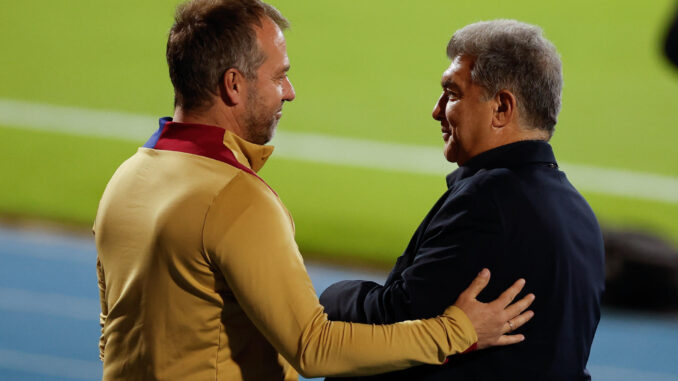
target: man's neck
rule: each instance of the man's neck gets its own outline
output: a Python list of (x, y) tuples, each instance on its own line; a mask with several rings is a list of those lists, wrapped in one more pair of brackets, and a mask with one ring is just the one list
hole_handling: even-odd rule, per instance
[(496, 131), (493, 137), (493, 140), (490, 149), (509, 144), (521, 141), (534, 140), (550, 141), (550, 136), (548, 132), (542, 129), (525, 127), (515, 123), (510, 125)]
[(499, 147), (522, 141), (539, 140), (548, 142), (550, 139), (549, 133), (540, 129), (526, 129), (516, 125), (511, 125), (500, 129), (496, 129), (492, 135), (486, 136), (483, 142), (485, 144), (476, 146), (476, 150), (470, 153), (468, 157), (458, 160), (457, 164), (461, 166), (476, 156), (483, 153)]
[(187, 110), (179, 106), (174, 109), (173, 122), (208, 125), (219, 127), (232, 132), (238, 136), (243, 137), (240, 130), (240, 126), (232, 112), (228, 112), (231, 110), (223, 110), (214, 105), (209, 107), (192, 110)]

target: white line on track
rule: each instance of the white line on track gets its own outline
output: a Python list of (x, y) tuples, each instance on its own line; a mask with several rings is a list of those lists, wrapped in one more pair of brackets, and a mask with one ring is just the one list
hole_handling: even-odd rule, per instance
[[(312, 162), (409, 173), (442, 176), (456, 168), (443, 160), (440, 147), (422, 146), (380, 142), (315, 134), (279, 131), (274, 140), (276, 148), (275, 157)], [(86, 109), (27, 102), (0, 98), (0, 124), (11, 127), (132, 141), (142, 144), (158, 127), (156, 117), (112, 111)], [(576, 164), (560, 163), (574, 185), (583, 191), (669, 203), (678, 204), (678, 177)]]
[[(9, 229), (5, 226), (0, 226), (0, 262), (3, 256), (11, 256), (19, 258), (35, 258), (44, 260), (68, 262), (85, 264), (89, 266), (94, 266), (96, 259), (96, 250), (94, 246), (94, 238), (90, 236), (86, 239), (81, 236), (57, 235), (44, 233), (38, 234), (31, 230)], [(26, 245), (32, 250), (25, 250)]]
[(36, 292), (26, 290), (0, 287), (0, 310), (35, 313), (51, 316), (56, 316), (79, 320), (94, 321), (99, 314), (100, 310), (99, 301), (95, 299), (83, 298), (54, 293)]
[(0, 368), (8, 369), (46, 376), (61, 377), (72, 379), (85, 380), (92, 380), (101, 379), (102, 372), (100, 363), (93, 361), (86, 361), (56, 356), (29, 353), (3, 349), (0, 348)]
[(678, 375), (674, 374), (625, 368), (621, 367), (596, 365), (588, 365), (588, 369), (592, 375), (592, 379), (601, 379), (621, 381), (651, 380), (656, 381), (678, 381)]

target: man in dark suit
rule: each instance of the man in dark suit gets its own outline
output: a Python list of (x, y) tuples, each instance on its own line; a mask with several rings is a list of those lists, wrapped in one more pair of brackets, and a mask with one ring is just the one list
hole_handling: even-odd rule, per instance
[(383, 286), (373, 282), (345, 281), (330, 286), (320, 297), (331, 319), (377, 324), (435, 316), (445, 309), (484, 266), (492, 269), (494, 283), (480, 295), (486, 300), (494, 298), (518, 276), (527, 279), (526, 291), (538, 295), (533, 305), (535, 318), (517, 331), (527, 336), (521, 344), (455, 356), (444, 366), (423, 366), (366, 379), (414, 380), (590, 380), (586, 365), (600, 314), (600, 301), (604, 286), (604, 248), (599, 225), (590, 207), (559, 169), (549, 142), (553, 133), (561, 103), (562, 76), (560, 59), (553, 45), (543, 37), (538, 27), (510, 20), (498, 20), (468, 25), (454, 34), (446, 49), (452, 63), (442, 76), (442, 93), (433, 111), (433, 118), (440, 122), (447, 160), (458, 163), (459, 168), (447, 177), (448, 188), (420, 225)]

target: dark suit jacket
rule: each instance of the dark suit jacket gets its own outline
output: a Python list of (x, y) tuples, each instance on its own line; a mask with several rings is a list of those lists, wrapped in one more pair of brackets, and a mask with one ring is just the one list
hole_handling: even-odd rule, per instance
[(667, 33), (664, 46), (664, 50), (666, 57), (670, 60), (673, 65), (678, 66), (678, 9), (677, 7), (672, 24), (669, 27), (668, 33)]
[(602, 237), (596, 218), (587, 203), (558, 168), (550, 145), (542, 141), (525, 141), (499, 147), (476, 156), (447, 177), (448, 189), (433, 207), (417, 230), (383, 286), (368, 281), (343, 281), (330, 286), (319, 298), (332, 320), (380, 324), (439, 315), (452, 303), (484, 266), (492, 271), (490, 285), (478, 296), (483, 302), (492, 300), (519, 278), (524, 277), (528, 283), (519, 298), (531, 291), (537, 298), (531, 307), (536, 316), (518, 331), (526, 336), (524, 343), (452, 356), (444, 366), (423, 366), (366, 379), (411, 380), (590, 380), (586, 365), (595, 331), (600, 317), (600, 301), (604, 286), (604, 253)]

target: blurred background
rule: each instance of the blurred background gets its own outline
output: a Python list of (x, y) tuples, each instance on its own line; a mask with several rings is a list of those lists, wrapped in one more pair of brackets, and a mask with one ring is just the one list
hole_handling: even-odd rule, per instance
[[(306, 259), (342, 265), (340, 277), (367, 276), (355, 267), (372, 269), (379, 280), (403, 250), (416, 227), (445, 188), (444, 176), (457, 167), (444, 161), (439, 124), (429, 116), (440, 91), (440, 74), (449, 64), (444, 47), (455, 30), (471, 22), (497, 18), (513, 18), (541, 26), (562, 56), (565, 82), (562, 111), (552, 143), (561, 167), (590, 203), (605, 230), (608, 264), (607, 305), (590, 360), (594, 379), (678, 379), (675, 357), (678, 335), (678, 158), (677, 148), (678, 71), (664, 55), (664, 41), (677, 9), (674, 1), (507, 1), (458, 2), (431, 0), (422, 3), (385, 1), (272, 1), (293, 24), (286, 35), (297, 99), (286, 106), (273, 144), (277, 150), (260, 174), (278, 193), (294, 217), (298, 242)], [(3, 1), (0, 21), (0, 222), (0, 380), (97, 379), (97, 295), (94, 270), (95, 252), (88, 234), (105, 184), (119, 164), (134, 153), (157, 128), (157, 117), (172, 115), (173, 97), (163, 53), (176, 1), (37, 1), (29, 3)], [(319, 293), (329, 278), (321, 271), (313, 278)], [(73, 374), (48, 369), (77, 369)]]

